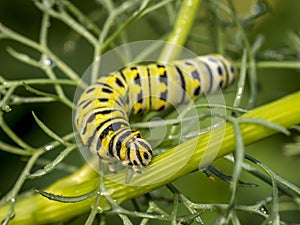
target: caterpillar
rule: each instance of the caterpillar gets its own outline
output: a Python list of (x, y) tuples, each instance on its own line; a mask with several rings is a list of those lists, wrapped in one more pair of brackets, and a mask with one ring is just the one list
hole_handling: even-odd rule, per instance
[(202, 94), (207, 94), (224, 88), (230, 85), (234, 82), (236, 75), (235, 69), (231, 61), (218, 54), (213, 55), (199, 56), (195, 58), (183, 60), (178, 60), (171, 63), (156, 63), (145, 65), (128, 66), (120, 70), (99, 78), (96, 82), (87, 88), (80, 97), (77, 105), (75, 117), (75, 125), (83, 144), (91, 151), (97, 154), (102, 161), (107, 162), (111, 165), (111, 161), (121, 161), (123, 165), (130, 165), (137, 172), (139, 172), (139, 168), (147, 166), (151, 161), (153, 154), (151, 146), (146, 140), (142, 138), (140, 131), (135, 131), (130, 128), (129, 119), (129, 114), (140, 115), (149, 111), (160, 111), (168, 108), (172, 105), (176, 105), (187, 103), (190, 99), (194, 99)]

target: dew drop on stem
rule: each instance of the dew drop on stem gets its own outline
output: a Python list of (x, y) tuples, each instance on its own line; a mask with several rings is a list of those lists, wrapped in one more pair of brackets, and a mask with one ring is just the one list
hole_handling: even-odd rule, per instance
[(53, 145), (47, 145), (44, 147), (46, 151), (48, 151), (52, 149), (53, 149)]
[(259, 211), (266, 215), (270, 214), (269, 213), (267, 208), (263, 205), (259, 208)]
[(40, 59), (42, 60), (40, 61), (43, 66), (49, 66), (53, 68), (56, 66), (55, 62), (52, 60), (48, 58), (42, 58), (44, 59)]

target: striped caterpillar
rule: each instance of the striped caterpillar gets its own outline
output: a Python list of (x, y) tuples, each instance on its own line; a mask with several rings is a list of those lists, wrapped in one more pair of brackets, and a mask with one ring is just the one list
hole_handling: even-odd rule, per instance
[(216, 55), (199, 56), (195, 58), (175, 61), (171, 63), (156, 63), (145, 65), (129, 66), (108, 75), (100, 78), (85, 90), (78, 101), (75, 119), (75, 125), (79, 133), (82, 142), (92, 153), (96, 153), (102, 161), (106, 162), (121, 161), (123, 165), (131, 165), (134, 170), (138, 173), (140, 167), (145, 167), (150, 163), (153, 155), (151, 146), (141, 135), (139, 131), (132, 131), (128, 120), (130, 112), (134, 115), (140, 115), (150, 110), (157, 111), (188, 102), (190, 98), (193, 99), (202, 94), (207, 94), (224, 88), (233, 83), (236, 76), (234, 67), (231, 61), (220, 55)]

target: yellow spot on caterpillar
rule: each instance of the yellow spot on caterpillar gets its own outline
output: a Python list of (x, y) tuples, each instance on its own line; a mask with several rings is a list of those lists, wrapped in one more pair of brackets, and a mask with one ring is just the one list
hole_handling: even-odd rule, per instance
[(199, 82), (195, 80), (193, 82), (193, 87), (196, 88), (200, 86)]
[(102, 146), (108, 146), (109, 142), (109, 140), (106, 136), (106, 138), (102, 139)]
[(139, 94), (141, 91), (141, 86), (139, 85), (134, 85), (132, 88), (132, 89), (135, 94)]
[(159, 69), (158, 67), (158, 72), (161, 76), (162, 75), (165, 73), (165, 68), (161, 67)]
[(138, 73), (138, 71), (136, 69), (132, 69), (134, 70), (131, 70), (131, 76), (136, 77), (136, 76)]
[(101, 149), (98, 151), (97, 152), (98, 156), (103, 159), (107, 157), (106, 154), (106, 152)]
[(167, 90), (167, 86), (163, 83), (160, 83), (158, 88), (160, 92), (165, 92)]
[(97, 114), (95, 117), (96, 122), (98, 120), (103, 120), (101, 119), (105, 117), (105, 116), (101, 114)]
[(121, 149), (120, 152), (120, 158), (122, 161), (125, 160), (125, 154), (127, 151), (127, 150), (126, 146), (122, 143)]
[(109, 102), (109, 104), (114, 105), (115, 104), (115, 100), (111, 99), (107, 102)]
[(189, 65), (188, 67), (188, 71), (194, 72), (196, 70), (194, 66), (193, 65)]
[(135, 103), (133, 107), (134, 113), (135, 114), (142, 108), (142, 104), (140, 103), (136, 103), (136, 105)]
[(110, 96), (115, 99), (119, 96), (115, 93), (111, 93)]
[(159, 107), (157, 108), (160, 108), (164, 106), (165, 106), (166, 101), (161, 99), (159, 99), (158, 102), (157, 102)]
[(114, 83), (116, 80), (117, 79), (113, 76), (111, 76), (107, 78), (107, 83)]
[(133, 138), (134, 136), (135, 138), (140, 135), (140, 132), (138, 131), (136, 131), (131, 134), (133, 134)]
[(103, 140), (102, 138), (102, 145), (106, 147), (108, 150), (108, 146), (112, 136), (115, 132), (116, 131), (110, 130), (107, 135)]

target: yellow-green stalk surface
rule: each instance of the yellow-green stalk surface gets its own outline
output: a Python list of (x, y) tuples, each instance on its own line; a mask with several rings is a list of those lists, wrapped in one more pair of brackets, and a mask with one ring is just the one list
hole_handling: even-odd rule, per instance
[(180, 50), (185, 43), (187, 38), (190, 33), (193, 23), (194, 22), (198, 12), (199, 12), (199, 7), (201, 3), (201, 0), (184, 0), (181, 7), (176, 19), (173, 30), (170, 34), (167, 41), (169, 43), (163, 50), (160, 56), (159, 60), (166, 61), (170, 61), (175, 59), (178, 55)]
[[(217, 156), (218, 158), (235, 150), (235, 135), (231, 123), (225, 123), (224, 127), (220, 126), (212, 131), (202, 134), (198, 137), (190, 140), (154, 158), (152, 162), (143, 172), (143, 174), (135, 176), (132, 182), (140, 184), (150, 180), (146, 186), (138, 185), (136, 186), (123, 184), (126, 176), (125, 173), (112, 174), (105, 177), (104, 181), (107, 194), (118, 203), (141, 195), (173, 181), (186, 174), (198, 168), (200, 162), (207, 147), (208, 142), (212, 138), (216, 140), (220, 138), (219, 134), (223, 136), (223, 129), (225, 129), (225, 134)], [(42, 224), (66, 220), (89, 210), (93, 204), (94, 198), (76, 203), (63, 203), (49, 200), (37, 194), (32, 194), (18, 200), (15, 206), (15, 216), (9, 224)], [(286, 128), (300, 123), (300, 91), (297, 92), (273, 102), (257, 108), (241, 116), (240, 119), (244, 119), (257, 118), (281, 125)], [(65, 178), (58, 181), (44, 191), (55, 194), (67, 196), (78, 196), (93, 190), (98, 187), (99, 181), (97, 173), (85, 165), (77, 172)], [(240, 124), (241, 131), (243, 138), (244, 144), (247, 145), (278, 132), (259, 124)], [(100, 197), (99, 210), (106, 210), (111, 207), (107, 202), (104, 197)], [(0, 209), (0, 221), (6, 216), (9, 206), (5, 206)], [(168, 171), (176, 170), (178, 167), (182, 168), (175, 174), (168, 176)], [(187, 162), (184, 156), (192, 150), (192, 154)], [(196, 140), (196, 148), (194, 145)]]

